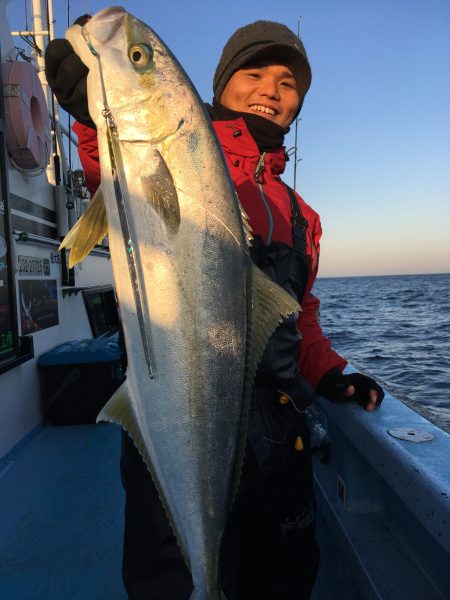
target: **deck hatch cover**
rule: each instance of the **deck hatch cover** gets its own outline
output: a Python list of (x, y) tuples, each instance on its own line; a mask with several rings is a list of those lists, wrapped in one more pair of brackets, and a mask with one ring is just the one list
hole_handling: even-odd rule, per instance
[(419, 429), (413, 428), (396, 428), (388, 430), (388, 433), (392, 436), (396, 438), (412, 442), (418, 443), (423, 442), (430, 441), (434, 439), (434, 435), (427, 431)]

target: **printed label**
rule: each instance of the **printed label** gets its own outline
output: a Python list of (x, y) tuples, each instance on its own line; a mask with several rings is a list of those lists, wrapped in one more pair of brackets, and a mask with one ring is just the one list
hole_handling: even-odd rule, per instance
[(19, 275), (34, 276), (50, 276), (50, 260), (45, 258), (39, 258), (21, 255), (18, 256), (19, 270)]

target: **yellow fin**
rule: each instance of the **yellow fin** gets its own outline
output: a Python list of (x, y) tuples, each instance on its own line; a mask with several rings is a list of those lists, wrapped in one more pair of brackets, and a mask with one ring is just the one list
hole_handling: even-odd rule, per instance
[(134, 429), (138, 428), (137, 421), (132, 422), (130, 395), (128, 387), (127, 380), (125, 381), (115, 392), (97, 416), (96, 422), (109, 422), (118, 424), (122, 426), (133, 436)]
[(90, 253), (92, 249), (104, 239), (108, 233), (108, 229), (105, 205), (101, 188), (99, 188), (95, 194), (89, 207), (72, 228), (61, 243), (59, 249), (60, 251), (64, 248), (70, 249), (69, 264), (69, 268), (82, 261)]

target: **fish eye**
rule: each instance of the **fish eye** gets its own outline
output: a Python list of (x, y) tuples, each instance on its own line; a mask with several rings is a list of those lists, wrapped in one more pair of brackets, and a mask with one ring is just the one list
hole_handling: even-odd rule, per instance
[(136, 44), (131, 47), (128, 54), (130, 60), (135, 66), (140, 67), (144, 67), (152, 60), (153, 54), (152, 49), (148, 46), (144, 44)]

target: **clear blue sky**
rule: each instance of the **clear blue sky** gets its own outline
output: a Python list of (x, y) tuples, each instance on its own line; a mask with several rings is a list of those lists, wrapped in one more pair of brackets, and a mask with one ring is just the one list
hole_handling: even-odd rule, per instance
[[(301, 16), (301, 35), (312, 65), (313, 82), (301, 113), (297, 189), (304, 198), (321, 215), (323, 230), (320, 276), (405, 273), (450, 272), (450, 0), (273, 0), (213, 2), (180, 1), (150, 2), (132, 0), (123, 4), (127, 10), (153, 27), (179, 59), (204, 99), (210, 101), (212, 77), (224, 43), (237, 27), (258, 19), (281, 21), (297, 32), (297, 18)], [(94, 12), (109, 5), (100, 1), (70, 0), (71, 21), (84, 12)], [(61, 0), (55, 2), (57, 34), (62, 35), (67, 22), (67, 4)], [(23, 13), (23, 0), (12, 0), (10, 10), (15, 15)], [(286, 172), (286, 182), (293, 184), (292, 160)], [(293, 146), (293, 135), (288, 135), (287, 146)]]

